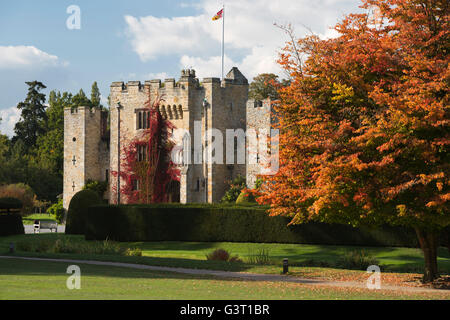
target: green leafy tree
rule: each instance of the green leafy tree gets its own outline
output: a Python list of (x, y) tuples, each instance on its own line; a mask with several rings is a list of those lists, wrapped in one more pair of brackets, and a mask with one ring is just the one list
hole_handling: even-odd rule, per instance
[(65, 210), (63, 207), (63, 199), (59, 199), (57, 203), (54, 204), (47, 209), (47, 213), (51, 215), (55, 216), (56, 219), (58, 223), (64, 222), (63, 221), (65, 214)]
[(0, 164), (2, 160), (5, 160), (9, 151), (10, 146), (10, 142), (8, 137), (7, 136), (0, 133)]
[(39, 92), (47, 87), (42, 82), (34, 81), (25, 83), (29, 86), (27, 96), (25, 101), (19, 103), (17, 107), (21, 112), (21, 117), (20, 121), (16, 123), (14, 131), (15, 131), (15, 136), (13, 137), (13, 141), (22, 140), (27, 148), (27, 151), (35, 146), (39, 135), (44, 134), (46, 129), (47, 121), (47, 115), (45, 111), (45, 106), (44, 104), (46, 99), (45, 94)]
[(72, 107), (84, 106), (88, 106), (91, 107), (92, 105), (92, 104), (91, 100), (88, 99), (86, 95), (82, 89), (80, 89), (80, 90), (77, 94), (73, 96), (72, 103)]
[(100, 197), (101, 198), (103, 198), (105, 192), (106, 192), (108, 184), (106, 181), (100, 181), (88, 179), (83, 189), (84, 190), (91, 190), (96, 192)]
[(278, 76), (272, 73), (263, 73), (256, 76), (252, 82), (249, 87), (249, 99), (262, 100), (269, 98), (272, 100), (276, 100), (279, 98), (278, 89), (280, 85), (280, 81), (278, 80)]

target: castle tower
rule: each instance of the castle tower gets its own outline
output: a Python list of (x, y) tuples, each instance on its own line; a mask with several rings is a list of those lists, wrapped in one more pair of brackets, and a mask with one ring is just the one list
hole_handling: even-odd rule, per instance
[[(250, 136), (252, 130), (255, 135), (254, 147), (250, 146), (251, 141), (247, 140), (247, 167), (246, 180), (248, 188), (254, 188), (259, 175), (263, 174), (265, 165), (262, 162), (265, 155), (263, 150), (260, 150), (260, 140), (264, 134), (267, 143), (269, 146), (269, 140), (271, 137), (271, 131), (277, 122), (270, 98), (261, 101), (252, 99), (247, 101), (247, 120), (246, 124), (247, 128), (247, 132)], [(269, 153), (270, 153), (270, 150), (264, 150)]]
[(88, 180), (104, 181), (108, 179), (109, 158), (108, 139), (106, 129), (107, 114), (99, 109), (81, 106), (74, 108), (65, 108), (64, 113), (64, 168), (63, 191), (63, 207), (67, 209), (74, 194), (81, 190)]

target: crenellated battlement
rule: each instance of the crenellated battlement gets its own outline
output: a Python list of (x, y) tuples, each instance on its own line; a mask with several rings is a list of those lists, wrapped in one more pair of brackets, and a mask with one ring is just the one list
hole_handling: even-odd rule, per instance
[(81, 114), (92, 114), (90, 115), (101, 114), (103, 111), (99, 108), (95, 107), (83, 106), (77, 106), (75, 107), (65, 107), (64, 110), (65, 114), (75, 116)]

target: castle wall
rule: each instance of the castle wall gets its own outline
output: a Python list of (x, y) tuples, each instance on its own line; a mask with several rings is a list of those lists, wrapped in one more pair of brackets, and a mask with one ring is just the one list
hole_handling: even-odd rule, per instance
[[(65, 110), (64, 193), (64, 203), (66, 208), (71, 197), (82, 188), (87, 179), (109, 181), (109, 189), (106, 196), (111, 203), (117, 203), (117, 181), (118, 163), (119, 140), (118, 133), (118, 107), (120, 103), (120, 153), (122, 167), (124, 163), (123, 147), (139, 134), (137, 112), (144, 107), (150, 95), (152, 102), (158, 97), (162, 99), (159, 106), (160, 113), (178, 129), (185, 129), (190, 134), (190, 164), (180, 165), (180, 203), (203, 202), (219, 202), (228, 188), (228, 182), (240, 175), (252, 178), (254, 174), (248, 175), (246, 164), (237, 164), (237, 154), (245, 151), (237, 149), (231, 150), (235, 157), (233, 164), (226, 164), (227, 144), (227, 130), (241, 129), (244, 133), (248, 126), (248, 117), (251, 125), (259, 127), (266, 126), (266, 115), (263, 113), (263, 120), (257, 119), (262, 115), (256, 110), (249, 110), (248, 99), (248, 81), (237, 68), (233, 68), (222, 82), (217, 78), (205, 78), (200, 84), (193, 70), (182, 70), (182, 75), (178, 82), (173, 79), (145, 81), (144, 85), (140, 81), (120, 82), (113, 82), (110, 89), (110, 128), (109, 141), (104, 138), (104, 122), (100, 112), (81, 107), (74, 113), (69, 109)], [(194, 163), (205, 157), (207, 148), (212, 145), (211, 141), (206, 141), (205, 132), (213, 127), (222, 133), (223, 158), (219, 159), (219, 163)], [(182, 136), (173, 137), (177, 145), (182, 145)], [(200, 141), (201, 148), (195, 151), (196, 141)], [(75, 166), (72, 161), (75, 154), (76, 158)], [(121, 187), (126, 183), (121, 180)], [(121, 203), (125, 200), (122, 194)]]

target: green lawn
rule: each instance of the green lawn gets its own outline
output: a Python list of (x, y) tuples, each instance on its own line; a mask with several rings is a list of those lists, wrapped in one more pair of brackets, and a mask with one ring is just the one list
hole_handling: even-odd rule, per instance
[(33, 214), (23, 217), (23, 224), (26, 225), (30, 225), (34, 224), (34, 220), (51, 221), (56, 221), (56, 217), (54, 215), (44, 214)]
[[(131, 257), (111, 255), (76, 254), (16, 252), (18, 255), (29, 256), (62, 257), (69, 258), (131, 262), (151, 265), (208, 269), (265, 273), (279, 273), (281, 269), (282, 259), (287, 257), (291, 266), (326, 266), (325, 262), (333, 266), (345, 252), (358, 249), (363, 249), (374, 255), (383, 267), (383, 271), (396, 272), (421, 272), (423, 268), (423, 257), (420, 249), (410, 248), (369, 247), (365, 248), (356, 247), (288, 244), (224, 243), (161, 242), (136, 242), (134, 243), (123, 243), (123, 245), (142, 249), (142, 257)], [(260, 249), (265, 249), (269, 253), (270, 263), (265, 265), (258, 265), (207, 261), (205, 255), (216, 248), (223, 248), (240, 257), (246, 262), (251, 255), (257, 253)], [(73, 241), (86, 242), (82, 236), (78, 236), (58, 234), (40, 234), (36, 235), (23, 235), (0, 238), (0, 253), (8, 251), (10, 242), (27, 241), (33, 242), (42, 239), (55, 240), (59, 238)], [(438, 262), (441, 273), (450, 275), (450, 255), (446, 248), (440, 248)], [(291, 268), (291, 272), (298, 269)]]
[(198, 299), (207, 300), (212, 299), (239, 300), (243, 299), (256, 300), (281, 299), (285, 300), (300, 299), (448, 299), (448, 295), (441, 293), (434, 294), (400, 293), (389, 291), (371, 291), (364, 289), (343, 289), (288, 283), (257, 282), (221, 279), (215, 279), (211, 277), (187, 275), (172, 273), (104, 266), (86, 265), (80, 263), (81, 273), (81, 290), (70, 290), (65, 286), (69, 275), (65, 273), (69, 264), (60, 262), (49, 262), (27, 261), (15, 259), (0, 259), (0, 299), (139, 299)]

